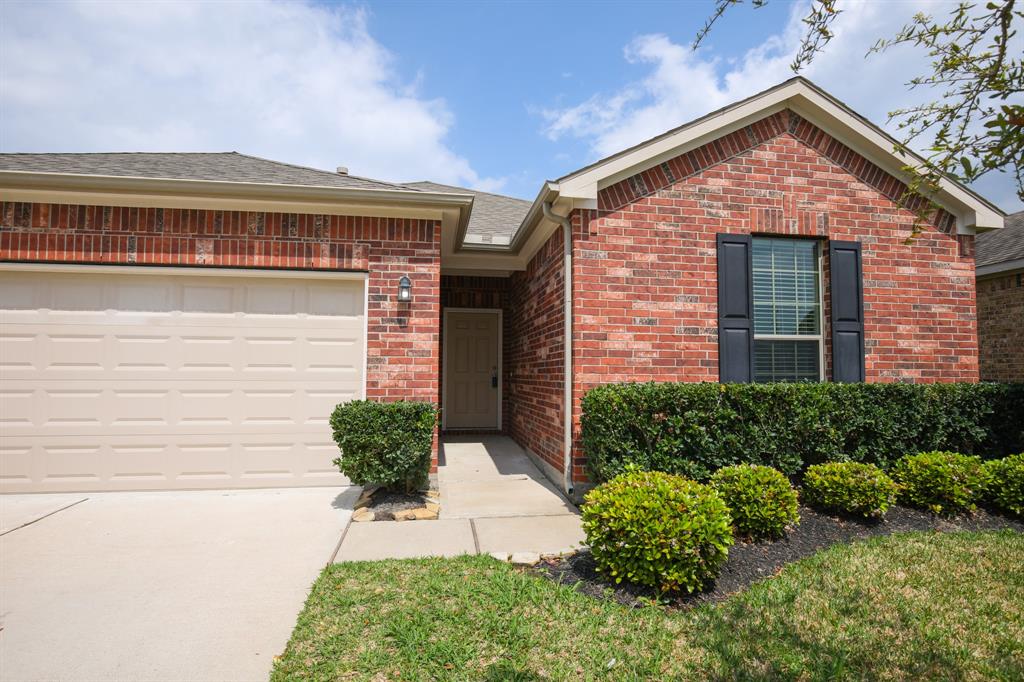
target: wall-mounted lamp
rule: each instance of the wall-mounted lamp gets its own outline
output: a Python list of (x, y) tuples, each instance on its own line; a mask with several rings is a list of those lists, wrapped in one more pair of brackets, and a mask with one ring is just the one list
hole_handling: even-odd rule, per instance
[(411, 302), (411, 280), (406, 276), (402, 276), (399, 282), (398, 289), (398, 302)]

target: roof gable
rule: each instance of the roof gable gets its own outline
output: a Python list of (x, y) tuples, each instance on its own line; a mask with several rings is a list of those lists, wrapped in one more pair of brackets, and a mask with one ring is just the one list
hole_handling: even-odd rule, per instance
[[(754, 122), (740, 129), (665, 161), (658, 165), (599, 190), (597, 205), (598, 210), (614, 210), (671, 186), (680, 181), (698, 174), (720, 163), (726, 163), (740, 155), (749, 152), (781, 135), (788, 135), (817, 152), (822, 158), (849, 174), (895, 203), (899, 202), (906, 190), (905, 184), (788, 108)], [(943, 208), (930, 217), (930, 222), (944, 232), (951, 232), (955, 226), (955, 217)]]
[[(594, 208), (601, 190), (638, 175), (648, 173), (670, 160), (741, 131), (777, 113), (789, 110), (900, 182), (906, 179), (902, 167), (918, 158), (895, 152), (896, 140), (806, 79), (798, 77), (684, 125), (569, 174), (552, 183), (559, 196), (584, 207), (589, 200)], [(936, 202), (954, 216), (959, 230), (968, 233), (977, 228), (987, 229), (1002, 227), (1003, 215), (999, 209), (963, 185), (947, 179), (942, 181)]]

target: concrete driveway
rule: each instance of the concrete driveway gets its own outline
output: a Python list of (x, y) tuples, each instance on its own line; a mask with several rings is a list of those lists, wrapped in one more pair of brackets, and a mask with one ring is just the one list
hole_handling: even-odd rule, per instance
[(313, 580), (332, 558), (359, 488), (318, 488), (287, 490), (0, 496), (0, 659), (0, 680), (266, 680), (274, 657), (283, 650)]

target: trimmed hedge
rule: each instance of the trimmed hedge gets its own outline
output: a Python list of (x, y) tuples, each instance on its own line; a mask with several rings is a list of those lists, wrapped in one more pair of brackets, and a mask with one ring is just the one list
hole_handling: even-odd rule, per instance
[(625, 581), (654, 587), (662, 592), (695, 591), (717, 576), (728, 555), (728, 549), (733, 543), (730, 513), (721, 497), (710, 487), (685, 478), (659, 472), (631, 470), (588, 492), (582, 510), (582, 525), (597, 568), (618, 583)]
[(404, 401), (382, 403), (365, 400), (355, 400), (337, 405), (330, 418), (334, 439), (341, 450), (341, 456), (333, 461), (340, 471), (356, 485), (377, 485), (404, 492), (413, 492), (426, 486), (428, 482), (434, 429), (437, 419), (437, 409), (429, 403)]
[(883, 516), (896, 500), (898, 488), (894, 481), (875, 465), (855, 462), (832, 462), (810, 466), (803, 479), (802, 498), (810, 505), (828, 512), (837, 512), (877, 518)]
[(721, 468), (710, 478), (710, 484), (720, 495), (728, 508), (737, 535), (754, 539), (780, 537), (785, 533), (786, 528), (799, 522), (797, 493), (785, 476), (777, 470), (769, 467), (745, 464)]
[(905, 456), (898, 461), (892, 471), (893, 477), (899, 488), (899, 498), (902, 503), (928, 510), (936, 514), (954, 514), (963, 511), (973, 511), (988, 489), (991, 480), (990, 474), (979, 457), (953, 452), (934, 451)]
[(771, 466), (792, 477), (813, 464), (835, 461), (855, 461), (875, 464), (885, 469), (908, 452), (943, 450), (982, 454), (989, 459), (1024, 450), (1024, 384), (862, 384), (822, 383), (730, 384), (704, 383), (631, 383), (602, 385), (587, 392), (582, 401), (582, 442), (592, 480), (599, 483), (622, 473), (628, 464), (704, 480), (721, 467), (743, 463)]
[(997, 508), (1003, 511), (1017, 516), (1024, 517), (1024, 452), (1001, 459), (985, 462), (985, 467), (990, 477), (986, 494), (986, 499)]

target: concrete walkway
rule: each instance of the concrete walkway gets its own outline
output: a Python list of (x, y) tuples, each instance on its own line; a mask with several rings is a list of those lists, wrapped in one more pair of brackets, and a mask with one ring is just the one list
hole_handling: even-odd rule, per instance
[(282, 652), (313, 581), (332, 556), (360, 489), (356, 488), (311, 488), (287, 490), (127, 493), (91, 493), (80, 495), (0, 495), (0, 572), (0, 680), (267, 680), (274, 656)]
[(335, 561), (351, 561), (483, 553), (504, 556), (520, 553), (555, 554), (571, 551), (579, 547), (584, 539), (578, 511), (541, 472), (516, 442), (504, 436), (457, 436), (444, 438), (441, 448), (438, 476), (442, 507), (439, 521), (421, 521), (351, 523), (345, 535)]

